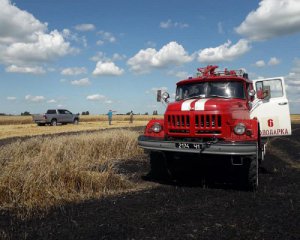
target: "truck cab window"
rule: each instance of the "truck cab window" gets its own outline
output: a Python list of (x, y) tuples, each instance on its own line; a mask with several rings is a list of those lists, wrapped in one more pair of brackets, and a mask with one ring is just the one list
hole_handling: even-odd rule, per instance
[(258, 98), (262, 98), (263, 95), (266, 90), (268, 89), (270, 98), (274, 98), (283, 97), (283, 90), (282, 81), (279, 79), (273, 79), (271, 80), (265, 80), (264, 82), (260, 81), (256, 82), (257, 96)]
[(234, 81), (229, 82), (227, 81), (225, 82), (220, 81), (216, 82), (207, 82), (195, 83), (179, 86), (177, 87), (176, 96), (176, 101), (193, 98), (212, 98), (216, 97), (227, 98), (238, 98), (245, 99), (245, 96), (244, 85), (242, 82)]

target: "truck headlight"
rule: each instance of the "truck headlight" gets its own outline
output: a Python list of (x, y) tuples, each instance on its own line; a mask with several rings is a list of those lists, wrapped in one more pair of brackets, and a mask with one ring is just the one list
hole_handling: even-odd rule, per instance
[(238, 123), (234, 128), (234, 130), (235, 134), (240, 135), (244, 134), (246, 129), (246, 126), (242, 123)]
[(162, 130), (162, 127), (160, 123), (154, 123), (152, 127), (151, 128), (153, 132), (158, 133)]

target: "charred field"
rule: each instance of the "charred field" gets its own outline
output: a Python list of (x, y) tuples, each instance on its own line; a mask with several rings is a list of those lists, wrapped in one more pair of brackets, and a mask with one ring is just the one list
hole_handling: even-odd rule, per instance
[[(257, 192), (251, 192), (222, 185), (208, 186), (194, 182), (181, 184), (166, 182), (161, 183), (142, 180), (149, 170), (148, 160), (146, 156), (141, 160), (133, 159), (119, 164), (116, 171), (126, 176), (137, 184), (149, 186), (146, 189), (92, 199), (78, 203), (70, 203), (55, 207), (41, 215), (35, 215), (29, 218), (19, 218), (13, 211), (5, 210), (0, 211), (0, 239), (7, 239), (279, 239), (300, 239), (300, 124), (293, 124), (293, 136), (275, 138), (270, 141), (266, 158), (260, 168), (260, 185)], [(210, 174), (216, 174), (212, 170)]]

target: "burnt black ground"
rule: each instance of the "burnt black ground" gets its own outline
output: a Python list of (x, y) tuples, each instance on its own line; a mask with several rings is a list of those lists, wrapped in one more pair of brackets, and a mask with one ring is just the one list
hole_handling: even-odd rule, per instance
[[(289, 137), (275, 138), (270, 142), (267, 156), (260, 169), (260, 186), (258, 192), (252, 192), (219, 186), (208, 188), (195, 184), (188, 184), (182, 185), (167, 183), (161, 184), (153, 183), (153, 188), (146, 191), (137, 192), (80, 203), (63, 206), (53, 210), (43, 217), (37, 217), (24, 221), (19, 219), (9, 212), (1, 212), (0, 219), (0, 236), (7, 239), (266, 239), (300, 239), (300, 170), (291, 165), (300, 163), (300, 125), (293, 125), (293, 135)], [(127, 174), (133, 174), (138, 181), (143, 182), (141, 176), (147, 173), (149, 169), (147, 162), (133, 160), (126, 165), (119, 168), (121, 172)]]

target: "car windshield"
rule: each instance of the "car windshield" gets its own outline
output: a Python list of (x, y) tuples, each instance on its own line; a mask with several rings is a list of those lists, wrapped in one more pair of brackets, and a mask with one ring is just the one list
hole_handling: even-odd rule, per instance
[(244, 85), (243, 82), (233, 81), (229, 81), (223, 82), (224, 81), (220, 81), (216, 82), (208, 82), (194, 83), (178, 86), (176, 92), (176, 101), (185, 100), (183, 99), (200, 98), (212, 98), (216, 97), (225, 98), (238, 98), (245, 99)]

